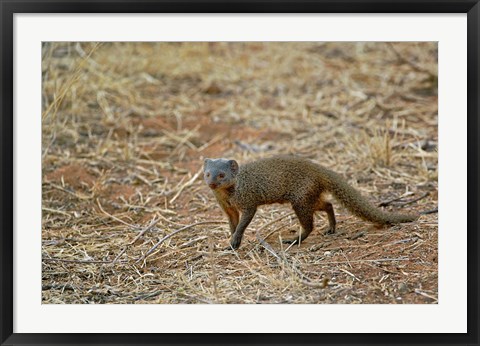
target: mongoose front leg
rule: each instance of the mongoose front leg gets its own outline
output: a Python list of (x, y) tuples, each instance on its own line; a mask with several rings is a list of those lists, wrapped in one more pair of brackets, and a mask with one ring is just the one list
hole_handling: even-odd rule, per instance
[(235, 232), (239, 222), (239, 213), (237, 209), (231, 208), (225, 208), (224, 210), (228, 217), (229, 221), (229, 225), (231, 233), (232, 236)]
[(235, 232), (232, 236), (230, 244), (233, 249), (238, 249), (241, 243), (242, 238), (245, 230), (253, 218), (256, 212), (256, 207), (255, 209), (251, 209), (243, 210), (240, 219), (240, 221), (237, 227)]

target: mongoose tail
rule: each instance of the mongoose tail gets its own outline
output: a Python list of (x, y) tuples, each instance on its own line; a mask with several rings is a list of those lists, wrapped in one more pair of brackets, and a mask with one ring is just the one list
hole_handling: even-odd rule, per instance
[(344, 178), (332, 171), (328, 171), (328, 177), (327, 190), (343, 205), (351, 212), (357, 216), (367, 221), (382, 225), (384, 225), (411, 222), (418, 219), (420, 215), (410, 214), (401, 214), (385, 212), (374, 206), (356, 190), (346, 182)]

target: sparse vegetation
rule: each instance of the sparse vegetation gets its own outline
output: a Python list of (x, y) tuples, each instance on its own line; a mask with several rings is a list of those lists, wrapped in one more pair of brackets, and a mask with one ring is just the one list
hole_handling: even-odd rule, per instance
[(437, 43), (324, 43), (320, 42), (262, 43), (118, 43), (45, 43), (43, 47), (42, 124), (43, 141), (42, 300), (46, 304), (89, 303), (438, 303), (438, 268), (437, 213), (428, 213), (413, 223), (378, 229), (356, 218), (336, 203), (337, 235), (325, 236), (321, 233), (327, 225), (325, 215), (318, 213), (315, 231), (299, 246), (287, 246), (278, 240), (301, 229), (287, 204), (261, 207), (245, 234), (241, 248), (236, 252), (226, 249), (230, 234), (227, 221), (201, 177), (204, 157), (229, 157), (240, 163), (280, 153), (291, 153), (312, 159), (343, 175), (372, 202), (394, 212), (430, 211), (437, 208)]

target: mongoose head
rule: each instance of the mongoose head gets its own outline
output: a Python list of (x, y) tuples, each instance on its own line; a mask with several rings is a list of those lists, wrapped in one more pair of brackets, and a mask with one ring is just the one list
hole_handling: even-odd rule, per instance
[(235, 160), (221, 159), (210, 159), (208, 158), (204, 160), (204, 177), (205, 181), (209, 187), (213, 190), (229, 188), (235, 184), (235, 178), (238, 172), (239, 168), (238, 164)]

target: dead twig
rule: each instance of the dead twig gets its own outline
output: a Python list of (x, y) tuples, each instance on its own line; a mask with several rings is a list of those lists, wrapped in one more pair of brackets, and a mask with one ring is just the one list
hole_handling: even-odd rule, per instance
[(107, 264), (112, 263), (112, 261), (108, 261), (92, 260), (72, 260), (53, 258), (42, 258), (42, 261), (53, 262), (58, 262), (73, 263), (77, 263), (96, 264)]
[(256, 237), (260, 244), (275, 257), (280, 260), (282, 260), (282, 259), (265, 240), (265, 239), (260, 236), (260, 231), (269, 226), (281, 220), (294, 214), (295, 213), (291, 212), (287, 214), (286, 214), (275, 219), (261, 226), (256, 232)]
[(412, 200), (400, 203), (398, 203), (398, 205), (403, 206), (407, 205), (412, 204), (428, 196), (429, 194), (429, 192), (427, 192), (417, 198), (413, 199)]
[(80, 78), (84, 72), (82, 69), (85, 62), (89, 60), (90, 56), (94, 53), (101, 44), (102, 43), (96, 43), (92, 48), (89, 53), (82, 57), (82, 59), (77, 65), (74, 71), (64, 85), (60, 89), (58, 96), (56, 96), (53, 102), (49, 104), (47, 108), (42, 113), (42, 121), (45, 121), (47, 115), (53, 111), (53, 117), (56, 114), (67, 93), (71, 88)]
[(433, 209), (421, 212), (420, 213), (421, 215), (425, 215), (429, 214), (438, 213), (438, 208), (435, 208)]
[(156, 243), (153, 247), (148, 250), (146, 254), (137, 259), (135, 263), (141, 262), (142, 261), (147, 257), (159, 246), (165, 241), (171, 237), (178, 233), (189, 229), (199, 225), (210, 224), (224, 224), (227, 222), (223, 221), (201, 221), (203, 222), (199, 222), (189, 225), (187, 225), (173, 232), (166, 236)]
[(208, 252), (208, 256), (211, 268), (211, 274), (210, 281), (213, 287), (214, 296), (217, 303), (219, 302), (219, 298), (217, 284), (217, 276), (215, 267), (214, 254), (214, 247), (213, 238), (211, 234), (208, 237), (208, 248), (209, 248)]
[(364, 231), (360, 231), (358, 232), (347, 239), (354, 240), (355, 240), (365, 235), (367, 233)]
[(393, 198), (385, 201), (380, 202), (378, 205), (378, 207), (384, 207), (389, 205), (393, 202), (400, 200), (406, 197), (414, 194), (413, 192), (409, 192), (409, 193), (404, 194), (398, 197)]
[(301, 280), (301, 283), (306, 286), (314, 288), (325, 288), (328, 286), (329, 280), (328, 278), (323, 278), (322, 282), (314, 282), (305, 280)]
[(176, 200), (184, 189), (189, 186), (192, 185), (199, 176), (203, 171), (203, 167), (200, 167), (200, 168), (192, 178), (180, 187), (178, 191), (175, 195), (170, 201), (169, 203), (171, 204), (172, 203)]
[(149, 226), (139, 233), (128, 245), (132, 245), (142, 236), (147, 232), (149, 231), (159, 222), (160, 218), (155, 218), (150, 222)]
[(415, 293), (428, 298), (434, 300), (432, 301), (437, 302), (438, 300), (439, 299), (426, 293), (418, 289), (415, 289), (414, 291)]
[[(311, 282), (311, 279), (309, 278), (298, 269), (289, 263), (289, 262), (284, 256), (280, 256), (271, 246), (270, 244), (265, 241), (265, 239), (260, 236), (260, 231), (274, 223), (275, 223), (281, 220), (294, 214), (293, 211), (289, 213), (281, 216), (275, 219), (268, 223), (261, 226), (256, 232), (256, 237), (262, 246), (275, 257), (280, 264), (285, 264), (293, 270), (300, 278), (302, 283), (305, 284), (305, 282)], [(316, 283), (312, 283), (312, 287), (322, 288), (326, 287), (326, 282), (327, 284), (328, 279), (324, 279), (324, 281), (320, 284)]]
[(93, 194), (89, 195), (85, 195), (80, 193), (80, 192), (71, 191), (67, 189), (52, 183), (49, 183), (50, 186), (54, 188), (69, 194), (74, 196), (81, 200), (87, 200), (93, 198)]
[(362, 281), (356, 276), (352, 273), (342, 268), (339, 268), (339, 270), (354, 278), (356, 280), (360, 282)]
[(406, 261), (410, 260), (409, 258), (405, 257), (401, 257), (399, 258), (390, 258), (376, 259), (372, 259), (344, 261), (338, 261), (324, 262), (320, 263), (323, 265), (328, 264), (345, 264), (352, 263), (371, 262), (382, 262), (401, 261)]
[(160, 218), (153, 218), (149, 225), (142, 231), (129, 243), (127, 245), (116, 257), (112, 262), (112, 264), (115, 264), (122, 255), (126, 252), (128, 248), (132, 245), (142, 236), (147, 232), (150, 230), (159, 222)]
[(388, 46), (391, 50), (396, 56), (399, 61), (408, 65), (414, 70), (417, 72), (419, 72), (427, 74), (431, 77), (438, 78), (436, 74), (429, 70), (406, 58), (396, 49), (392, 43), (389, 43)]
[(97, 197), (97, 204), (100, 210), (106, 215), (112, 219), (125, 225), (133, 229), (139, 229), (139, 227), (128, 223), (119, 218), (115, 216), (110, 214), (104, 210), (100, 203), (99, 199)]

